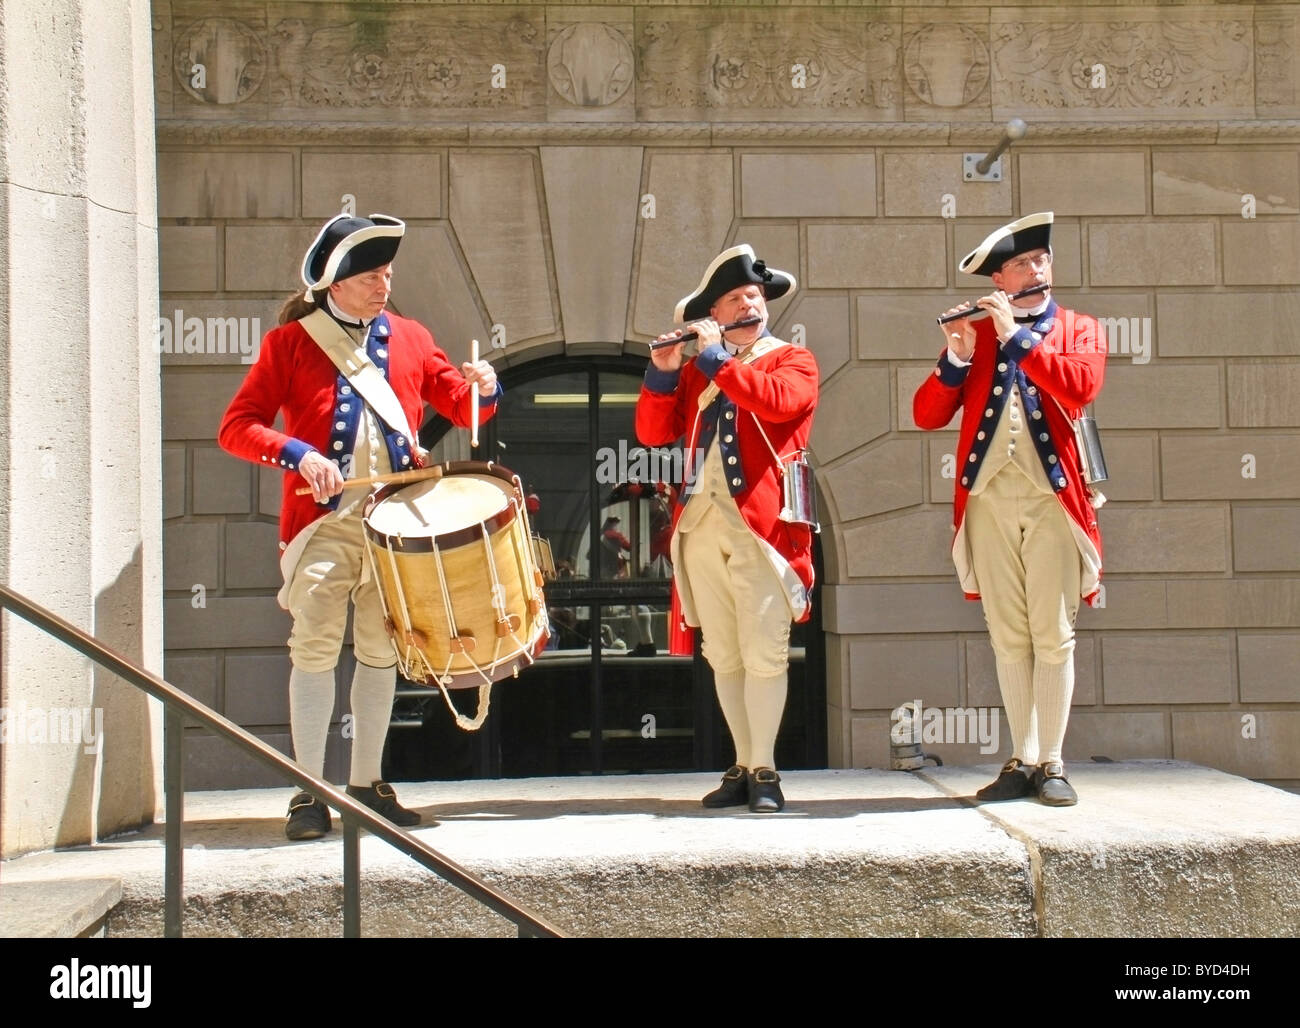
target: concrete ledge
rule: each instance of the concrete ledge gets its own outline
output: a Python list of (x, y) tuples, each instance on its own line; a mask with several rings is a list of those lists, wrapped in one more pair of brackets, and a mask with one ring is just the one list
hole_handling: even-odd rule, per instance
[[(978, 807), (967, 797), (996, 774), (996, 767), (928, 769), (918, 774), (877, 771), (790, 772), (784, 776), (788, 810), (776, 816), (701, 809), (697, 799), (717, 782), (710, 774), (400, 784), (401, 800), (443, 823), (416, 831), (453, 860), (498, 885), (573, 936), (1293, 936), (1300, 933), (1300, 797), (1212, 770), (1169, 760), (1070, 766), (1081, 804), (1067, 809), (1045, 808), (1032, 799)], [(335, 936), (341, 934), (341, 830), (314, 842), (286, 843), (281, 829), (289, 789), (187, 795), (186, 935)], [(511, 935), (514, 928), (368, 835), (362, 839), (363, 932), (368, 935)], [(162, 827), (93, 849), (28, 856), (5, 865), (5, 883), (85, 875), (90, 867), (122, 876), (126, 894), (108, 922), (110, 936), (162, 934)]]
[(104, 922), (110, 910), (121, 901), (123, 894), (122, 881), (116, 878), (56, 879), (51, 880), (13, 881), (6, 876), (0, 891), (0, 936), (8, 938), (85, 938), (104, 934)]

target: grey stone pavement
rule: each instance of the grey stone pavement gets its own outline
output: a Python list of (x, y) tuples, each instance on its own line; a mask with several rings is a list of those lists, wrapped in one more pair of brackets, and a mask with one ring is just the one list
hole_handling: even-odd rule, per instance
[[(398, 784), (400, 800), (441, 824), (414, 829), (428, 844), (575, 936), (1127, 936), (1300, 936), (1300, 796), (1207, 768), (1163, 759), (1069, 766), (1081, 802), (1073, 808), (1048, 808), (1031, 799), (979, 806), (970, 797), (996, 774), (997, 766), (928, 768), (919, 772), (836, 770), (784, 773), (787, 808), (779, 816), (704, 810), (698, 798), (717, 783), (712, 773)], [(289, 843), (282, 834), (289, 788), (186, 794), (186, 936), (339, 936), (342, 929), (342, 826), (320, 841)], [(26, 937), (51, 931), (39, 890), (84, 888), (85, 880), (120, 882), (121, 900), (106, 917), (109, 937), (162, 934), (163, 827), (157, 826), (88, 848), (30, 855), (0, 864), (0, 935)], [(475, 903), (381, 841), (362, 834), (362, 934), (377, 936), (482, 936), (514, 934), (514, 926)]]

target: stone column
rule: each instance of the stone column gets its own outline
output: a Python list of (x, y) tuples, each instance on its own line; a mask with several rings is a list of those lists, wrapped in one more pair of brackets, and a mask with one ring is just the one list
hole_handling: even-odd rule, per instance
[[(0, 396), (0, 580), (151, 669), (162, 669), (160, 380), (153, 333), (158, 291), (153, 86), (149, 0), (70, 0), (54, 5), (36, 0), (6, 0), (0, 14)], [(0, 856), (86, 842), (151, 821), (161, 801), (161, 711), (159, 705), (16, 617), (4, 615), (0, 653), (0, 707), (5, 708), (0, 747)]]

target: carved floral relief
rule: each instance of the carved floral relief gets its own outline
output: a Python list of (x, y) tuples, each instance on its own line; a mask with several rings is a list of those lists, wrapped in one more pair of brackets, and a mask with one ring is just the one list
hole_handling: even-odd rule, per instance
[(1247, 23), (1229, 19), (1199, 21), (1094, 21), (1046, 24), (1011, 21), (994, 26), (994, 68), (1003, 106), (1065, 111), (1074, 108), (1098, 108), (1130, 111), (1163, 109), (1193, 115), (1211, 109), (1253, 105), (1252, 37)]

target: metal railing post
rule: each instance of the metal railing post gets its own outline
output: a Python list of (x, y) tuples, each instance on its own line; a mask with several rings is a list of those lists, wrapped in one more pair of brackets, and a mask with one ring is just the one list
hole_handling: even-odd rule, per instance
[(180, 938), (183, 933), (183, 909), (184, 891), (183, 868), (183, 791), (184, 785), (183, 714), (170, 705), (165, 705), (164, 730), (165, 851), (164, 874), (164, 936), (170, 938)]
[(344, 922), (343, 933), (345, 938), (357, 938), (361, 936), (360, 919), (360, 866), (359, 853), (360, 831), (359, 826), (349, 817), (343, 816), (343, 834)]

